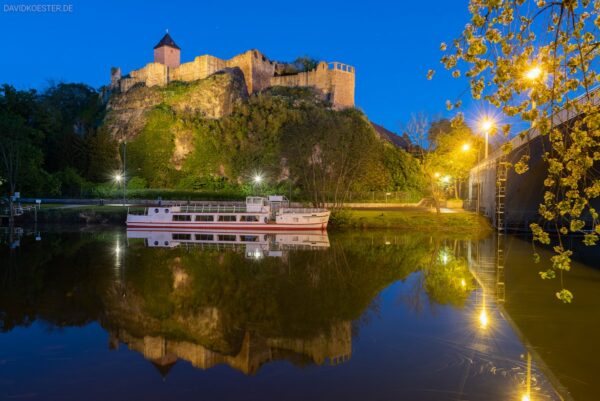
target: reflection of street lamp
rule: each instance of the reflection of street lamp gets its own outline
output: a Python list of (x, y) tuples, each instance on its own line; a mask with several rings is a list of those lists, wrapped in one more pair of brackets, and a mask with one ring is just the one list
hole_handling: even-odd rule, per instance
[(483, 330), (484, 329), (487, 327), (488, 323), (488, 315), (486, 310), (484, 306), (481, 311), (479, 317), (480, 326)]

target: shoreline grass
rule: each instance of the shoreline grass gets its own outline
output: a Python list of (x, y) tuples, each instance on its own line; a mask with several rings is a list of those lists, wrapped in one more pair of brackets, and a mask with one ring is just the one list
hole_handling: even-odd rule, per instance
[(438, 232), (485, 235), (491, 233), (492, 229), (488, 219), (471, 212), (461, 211), (453, 213), (443, 213), (439, 214), (426, 210), (354, 210), (333, 212), (330, 224), (333, 229), (403, 229), (415, 231), (434, 231)]

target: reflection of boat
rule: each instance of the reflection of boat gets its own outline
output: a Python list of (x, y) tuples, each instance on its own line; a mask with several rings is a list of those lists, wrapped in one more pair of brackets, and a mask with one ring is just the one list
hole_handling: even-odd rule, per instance
[(262, 232), (236, 232), (229, 230), (197, 231), (154, 230), (150, 231), (131, 229), (127, 229), (127, 239), (143, 239), (147, 247), (166, 247), (173, 248), (181, 246), (192, 246), (210, 249), (245, 249), (246, 256), (258, 258), (265, 256), (282, 256), (282, 251), (291, 250), (315, 250), (329, 248), (329, 240), (326, 232), (316, 231), (266, 233)]
[(290, 208), (287, 199), (282, 196), (269, 196), (268, 198), (260, 197), (248, 197), (243, 205), (200, 205), (178, 206), (166, 206), (146, 208), (142, 214), (127, 213), (127, 226), (139, 228), (168, 228), (203, 229), (266, 230), (325, 230), (328, 223), (330, 211), (320, 208)]

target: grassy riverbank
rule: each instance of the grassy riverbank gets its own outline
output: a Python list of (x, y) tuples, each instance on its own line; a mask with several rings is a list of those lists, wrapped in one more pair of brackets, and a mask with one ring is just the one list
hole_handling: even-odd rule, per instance
[[(124, 224), (126, 219), (127, 207), (121, 206), (81, 206), (75, 205), (71, 206), (58, 205), (42, 207), (37, 213), (37, 217), (38, 223), (61, 224)], [(34, 213), (29, 213), (21, 217), (22, 221), (29, 222), (34, 222)]]
[(334, 212), (330, 223), (332, 228), (341, 229), (359, 228), (364, 229), (396, 229), (418, 231), (431, 231), (451, 233), (485, 234), (491, 232), (491, 226), (487, 219), (470, 212), (460, 211), (453, 213), (443, 213), (439, 214), (426, 210), (416, 210), (409, 209), (405, 210), (346, 210), (339, 212)]

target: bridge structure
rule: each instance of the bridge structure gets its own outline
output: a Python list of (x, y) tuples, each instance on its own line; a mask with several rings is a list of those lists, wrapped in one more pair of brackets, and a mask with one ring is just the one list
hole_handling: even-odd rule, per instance
[[(508, 230), (515, 231), (527, 231), (531, 223), (540, 223), (538, 208), (543, 201), (543, 197), (545, 190), (543, 183), (547, 175), (547, 167), (543, 159), (544, 153), (550, 150), (551, 146), (547, 135), (543, 135), (534, 127), (510, 139), (512, 150), (507, 154), (499, 148), (490, 153), (488, 157), (483, 160), (470, 170), (468, 182), (468, 197), (466, 207), (483, 215), (490, 219), (494, 227), (500, 231)], [(551, 116), (553, 128), (567, 131), (583, 115), (574, 107), (562, 109)], [(529, 156), (529, 170), (522, 174), (518, 174), (508, 166), (517, 163), (524, 154)], [(594, 104), (600, 104), (600, 86), (589, 92)], [(582, 102), (586, 94), (575, 100), (575, 102)]]

